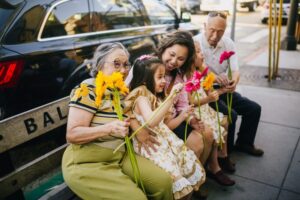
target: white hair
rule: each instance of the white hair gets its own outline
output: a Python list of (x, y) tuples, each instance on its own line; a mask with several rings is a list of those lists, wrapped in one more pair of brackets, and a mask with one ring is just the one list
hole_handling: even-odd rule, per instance
[(96, 77), (97, 74), (103, 65), (105, 61), (107, 55), (114, 51), (114, 50), (119, 49), (123, 50), (128, 57), (130, 55), (126, 48), (120, 43), (118, 42), (114, 42), (116, 43), (106, 43), (99, 45), (95, 51), (92, 59), (86, 61), (86, 65), (90, 65), (90, 74), (92, 77)]

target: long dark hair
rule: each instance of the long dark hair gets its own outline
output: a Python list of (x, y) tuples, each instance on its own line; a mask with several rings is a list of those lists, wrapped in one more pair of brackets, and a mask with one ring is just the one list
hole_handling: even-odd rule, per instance
[(154, 75), (157, 69), (160, 65), (163, 65), (162, 61), (157, 57), (151, 56), (151, 57), (143, 59), (141, 59), (141, 57), (136, 59), (132, 67), (133, 67), (133, 76), (129, 86), (131, 91), (132, 90), (142, 85), (145, 85), (149, 91), (156, 95), (158, 97), (162, 99), (164, 99), (165, 95), (165, 93), (163, 92), (156, 94), (155, 89), (155, 82)]
[[(162, 59), (162, 55), (165, 51), (168, 48), (173, 46), (174, 45), (181, 45), (187, 47), (188, 51), (188, 55), (187, 59), (184, 64), (180, 67), (180, 72), (184, 75), (188, 74), (190, 73), (192, 69), (192, 65), (194, 61), (195, 52), (195, 48), (193, 39), (191, 33), (186, 31), (176, 31), (166, 35), (165, 37), (161, 39), (156, 53), (159, 58)], [(175, 77), (177, 73), (177, 69), (170, 72), (172, 76)]]

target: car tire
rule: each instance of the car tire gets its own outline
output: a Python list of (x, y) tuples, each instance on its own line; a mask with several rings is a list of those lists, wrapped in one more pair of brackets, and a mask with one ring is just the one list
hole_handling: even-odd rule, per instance
[(267, 24), (268, 22), (268, 18), (264, 18), (262, 19), (261, 20), (262, 25), (263, 24)]
[(249, 12), (255, 12), (255, 11), (257, 7), (257, 2), (254, 2), (250, 4), (248, 8), (249, 10)]

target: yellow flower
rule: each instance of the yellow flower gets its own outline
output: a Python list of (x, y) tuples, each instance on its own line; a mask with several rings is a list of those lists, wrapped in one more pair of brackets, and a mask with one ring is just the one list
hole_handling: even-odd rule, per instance
[(203, 86), (205, 90), (211, 90), (214, 82), (215, 81), (215, 77), (214, 73), (210, 72), (205, 79), (202, 84), (202, 86)]
[(118, 72), (114, 72), (112, 75), (108, 76), (106, 81), (107, 83), (107, 87), (109, 88), (116, 89), (121, 92), (121, 93), (125, 95), (126, 94), (130, 91), (129, 90), (126, 86), (124, 81), (123, 80), (123, 76), (122, 74)]
[(95, 88), (96, 98), (96, 102), (95, 102), (98, 107), (99, 107), (101, 103), (102, 97), (107, 87), (105, 83), (105, 76), (100, 70), (97, 75), (95, 80), (96, 90)]
[(88, 95), (89, 94), (89, 90), (87, 86), (87, 84), (83, 83), (81, 83), (79, 88), (77, 89), (76, 90), (74, 96), (78, 99), (80, 97), (84, 97)]

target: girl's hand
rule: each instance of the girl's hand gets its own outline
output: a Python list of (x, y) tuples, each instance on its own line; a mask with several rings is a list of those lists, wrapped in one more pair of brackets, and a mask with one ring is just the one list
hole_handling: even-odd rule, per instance
[(203, 122), (202, 121), (197, 119), (195, 117), (191, 119), (190, 124), (191, 127), (199, 132), (203, 132), (205, 130), (205, 126)]
[(124, 121), (116, 120), (113, 121), (109, 123), (107, 123), (108, 128), (109, 126), (110, 134), (108, 134), (114, 137), (121, 138), (123, 138), (128, 135), (129, 131), (129, 127), (130, 123), (129, 124), (129, 119), (125, 119)]
[(219, 98), (219, 93), (218, 92), (214, 90), (215, 91), (209, 91), (208, 94), (209, 102), (214, 102), (218, 100)]
[(183, 84), (181, 83), (179, 83), (173, 86), (171, 91), (170, 94), (171, 95), (178, 94), (183, 88)]
[(182, 119), (186, 119), (190, 116), (193, 115), (194, 111), (194, 109), (193, 105), (189, 105), (189, 106), (185, 108), (185, 109), (181, 111), (180, 116), (184, 118)]

